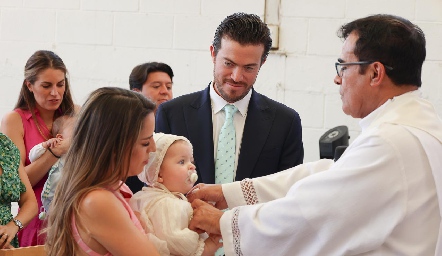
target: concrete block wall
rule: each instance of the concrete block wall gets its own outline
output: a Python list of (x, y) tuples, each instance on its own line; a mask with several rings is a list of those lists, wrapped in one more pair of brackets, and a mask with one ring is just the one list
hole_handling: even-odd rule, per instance
[[(128, 88), (128, 75), (134, 66), (147, 61), (161, 61), (170, 64), (175, 72), (174, 85), (174, 95), (178, 96), (202, 89), (211, 81), (213, 69), (209, 49), (216, 27), (225, 16), (238, 11), (254, 13), (264, 18), (266, 0), (160, 0), (0, 0), (0, 118), (15, 105), (23, 79), (23, 68), (26, 61), (35, 50), (46, 49), (57, 52), (68, 67), (75, 102), (81, 105), (92, 90), (104, 86), (115, 86)], [(319, 159), (318, 138), (329, 129), (339, 125), (347, 125), (350, 130), (351, 142), (360, 132), (358, 121), (342, 113), (338, 87), (332, 83), (335, 75), (334, 63), (340, 54), (342, 42), (335, 35), (340, 25), (353, 19), (376, 13), (389, 13), (403, 16), (418, 24), (426, 32), (427, 46), (427, 59), (424, 65), (422, 93), (434, 104), (442, 116), (442, 93), (440, 87), (442, 83), (442, 0), (391, 0), (387, 1), (335, 0), (279, 0), (279, 49), (272, 52), (261, 70), (255, 85), (256, 90), (297, 110), (302, 118), (306, 162)]]

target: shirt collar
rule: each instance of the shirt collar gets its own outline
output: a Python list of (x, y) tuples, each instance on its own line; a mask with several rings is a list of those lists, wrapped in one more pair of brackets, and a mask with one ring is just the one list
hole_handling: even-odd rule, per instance
[[(222, 110), (223, 109), (225, 105), (229, 104), (228, 102), (215, 92), (214, 85), (213, 81), (210, 85), (210, 90), (209, 92), (211, 100), (213, 112), (215, 114)], [(240, 100), (233, 103), (244, 118), (246, 116), (249, 103), (251, 98), (252, 90), (249, 90), (249, 91), (245, 97)]]
[[(26, 120), (30, 120), (32, 117), (32, 112), (30, 110), (26, 110), (22, 112), (24, 113), (24, 115), (26, 119)], [(34, 109), (34, 113), (36, 116), (40, 116), (40, 114), (37, 108)]]
[(409, 97), (419, 97), (422, 93), (418, 90), (413, 90), (415, 91), (408, 92), (401, 95), (396, 96), (391, 99), (389, 99), (379, 107), (373, 111), (368, 115), (359, 121), (359, 125), (360, 125), (362, 131), (363, 131), (369, 127), (373, 121), (375, 121), (378, 116), (383, 112), (381, 111), (387, 107), (391, 102)]

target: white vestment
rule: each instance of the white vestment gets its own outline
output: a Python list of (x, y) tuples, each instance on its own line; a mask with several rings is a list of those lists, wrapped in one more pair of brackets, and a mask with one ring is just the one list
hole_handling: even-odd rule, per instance
[[(230, 210), (225, 212), (220, 220), (221, 230), (226, 255), (421, 255), (435, 255), (441, 220), (438, 198), (434, 176), (442, 177), (442, 130), (442, 123), (431, 104), (420, 98), (419, 91), (413, 91), (391, 99), (360, 121), (362, 132), (346, 150), (337, 163), (326, 159), (300, 165), (273, 175), (221, 185)], [(438, 190), (442, 191), (439, 183)]]

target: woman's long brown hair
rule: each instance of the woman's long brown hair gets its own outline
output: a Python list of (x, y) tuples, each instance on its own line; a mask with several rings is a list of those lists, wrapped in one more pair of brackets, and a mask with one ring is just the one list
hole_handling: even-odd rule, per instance
[(90, 192), (96, 189), (109, 187), (127, 179), (132, 149), (142, 127), (143, 120), (154, 111), (155, 105), (141, 94), (124, 89), (107, 87), (99, 89), (91, 93), (80, 112), (74, 130), (72, 144), (67, 154), (62, 176), (56, 190), (49, 214), (47, 231), (46, 250), (48, 256), (65, 255), (76, 255), (79, 249), (77, 244), (73, 237), (71, 221), (75, 218), (77, 227), (82, 227), (79, 205), (82, 199)]

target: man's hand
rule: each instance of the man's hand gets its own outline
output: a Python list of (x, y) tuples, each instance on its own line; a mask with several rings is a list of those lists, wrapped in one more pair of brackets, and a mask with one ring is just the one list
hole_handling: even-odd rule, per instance
[(210, 204), (204, 202), (198, 199), (194, 199), (192, 203), (193, 212), (193, 216), (189, 224), (189, 229), (199, 233), (207, 232), (208, 234), (221, 235), (220, 226), (220, 219), (224, 213), (222, 211), (217, 209)]
[(213, 205), (217, 208), (222, 210), (228, 208), (228, 206), (222, 191), (222, 186), (218, 184), (209, 184), (211, 185), (200, 183), (195, 186), (192, 190), (188, 192), (187, 196), (188, 200), (192, 203), (195, 199), (200, 199)]

